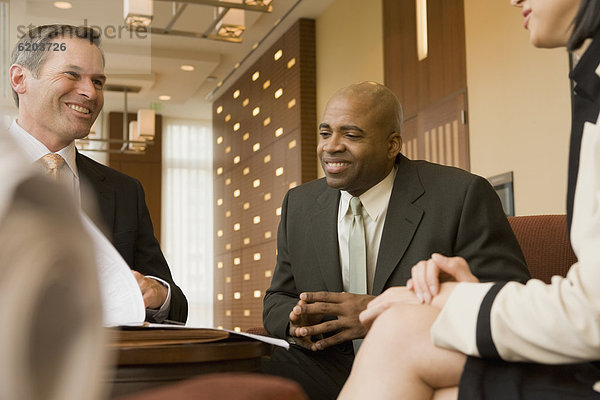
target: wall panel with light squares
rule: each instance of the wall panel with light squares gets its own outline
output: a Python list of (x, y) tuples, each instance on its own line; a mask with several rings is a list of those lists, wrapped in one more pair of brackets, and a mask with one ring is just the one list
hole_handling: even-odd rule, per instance
[(316, 84), (315, 29), (313, 20), (301, 19), (296, 22), (256, 63), (246, 70), (238, 80), (213, 103), (215, 230), (214, 321), (215, 326), (242, 331), (252, 327), (262, 326), (262, 303), (265, 291), (269, 286), (276, 262), (276, 239), (283, 198), (289, 189), (316, 178)]

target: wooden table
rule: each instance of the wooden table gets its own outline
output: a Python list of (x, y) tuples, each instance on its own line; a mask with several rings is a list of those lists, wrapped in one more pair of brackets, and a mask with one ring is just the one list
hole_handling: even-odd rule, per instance
[(256, 372), (260, 369), (261, 358), (271, 354), (273, 345), (236, 336), (221, 341), (195, 344), (161, 345), (145, 347), (128, 347), (112, 350), (117, 365), (110, 380), (111, 387), (110, 398), (132, 393), (146, 389), (172, 383), (201, 374), (221, 372)]

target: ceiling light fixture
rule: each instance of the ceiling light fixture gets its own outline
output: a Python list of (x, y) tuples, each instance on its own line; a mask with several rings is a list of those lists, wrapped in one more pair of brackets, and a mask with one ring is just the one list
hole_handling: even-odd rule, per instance
[(194, 71), (195, 69), (196, 68), (192, 65), (181, 65), (181, 70), (186, 71)]
[[(245, 14), (244, 10), (240, 9), (218, 7), (215, 13), (216, 18), (222, 16), (216, 27), (216, 35), (225, 39), (240, 39), (245, 30)], [(229, 3), (237, 3), (242, 4), (244, 0), (230, 0)]]
[(72, 8), (72, 4), (70, 2), (64, 1), (57, 1), (53, 3), (54, 7), (66, 10), (66, 9), (70, 9)]
[(171, 96), (167, 95), (160, 95), (159, 98), (159, 100), (163, 101), (167, 101), (171, 100)]
[[(268, 39), (271, 34), (276, 30), (278, 25), (288, 17), (298, 6), (303, 0), (296, 0), (296, 2), (285, 12), (283, 16), (278, 19), (276, 24), (257, 42), (253, 45), (251, 50), (247, 53), (241, 61), (239, 61), (240, 66), (244, 64), (251, 56), (256, 49), (264, 42)], [(207, 100), (211, 100), (215, 94), (224, 84), (227, 81), (234, 75), (238, 68), (233, 68), (225, 78), (223, 78), (209, 94), (205, 97)], [(250, 7), (251, 0), (245, 0), (246, 7)], [(268, 11), (266, 12), (271, 12), (272, 5), (267, 6)], [(182, 0), (185, 1), (191, 1), (189, 0)]]
[(152, 21), (153, 13), (153, 0), (124, 0), (123, 12), (124, 14), (125, 23), (128, 27), (136, 29), (148, 27)]
[[(156, 111), (153, 109), (140, 109), (137, 113), (137, 120), (128, 122), (128, 93), (139, 93), (140, 87), (113, 85), (106, 85), (105, 91), (123, 92), (124, 100), (122, 130), (123, 134), (122, 139), (110, 138), (103, 138), (101, 133), (99, 138), (89, 136), (97, 136), (91, 134), (87, 137), (83, 139), (77, 140), (77, 145), (81, 150), (98, 152), (132, 154), (144, 154), (148, 145), (153, 145), (154, 143), (156, 124)], [(100, 148), (92, 146), (92, 143), (107, 143), (109, 146)], [(119, 149), (109, 147), (114, 144), (120, 145)]]

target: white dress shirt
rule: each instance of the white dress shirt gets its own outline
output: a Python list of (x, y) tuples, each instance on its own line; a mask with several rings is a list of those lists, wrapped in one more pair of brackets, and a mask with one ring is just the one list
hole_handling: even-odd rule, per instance
[[(389, 202), (397, 170), (395, 166), (392, 170), (384, 179), (361, 195), (359, 198), (363, 206), (362, 212), (365, 229), (367, 276), (367, 293), (372, 294), (373, 283), (381, 239)], [(338, 241), (344, 291), (349, 292), (349, 251), (348, 247), (349, 233), (353, 217), (349, 206), (350, 200), (353, 196), (349, 193), (345, 191), (341, 191), (341, 196), (338, 211)]]
[[(58, 181), (71, 191), (77, 205), (81, 207), (81, 201), (80, 182), (76, 162), (76, 149), (74, 141), (54, 154), (62, 155), (65, 162), (58, 170)], [(41, 159), (45, 155), (52, 152), (46, 146), (20, 126), (17, 120), (14, 120), (8, 130), (10, 134), (25, 155), (26, 159), (33, 164), (37, 164), (41, 170), (45, 172)], [(160, 278), (148, 275), (147, 278), (151, 278), (159, 282), (167, 288), (167, 295), (165, 301), (159, 309), (146, 309), (146, 314), (147, 318), (152, 318), (157, 321), (162, 321), (166, 319), (170, 310), (171, 289), (169, 284)]]

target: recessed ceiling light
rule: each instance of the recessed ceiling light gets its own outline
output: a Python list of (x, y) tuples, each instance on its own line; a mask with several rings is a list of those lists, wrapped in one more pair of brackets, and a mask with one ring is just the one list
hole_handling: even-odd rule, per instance
[(62, 9), (68, 9), (72, 8), (72, 4), (70, 2), (62, 1), (57, 1), (52, 4), (57, 8)]
[(171, 96), (167, 95), (160, 95), (159, 98), (159, 100), (163, 101), (167, 101), (171, 99)]
[(192, 65), (181, 65), (181, 70), (186, 71), (194, 71), (195, 69), (196, 68)]

